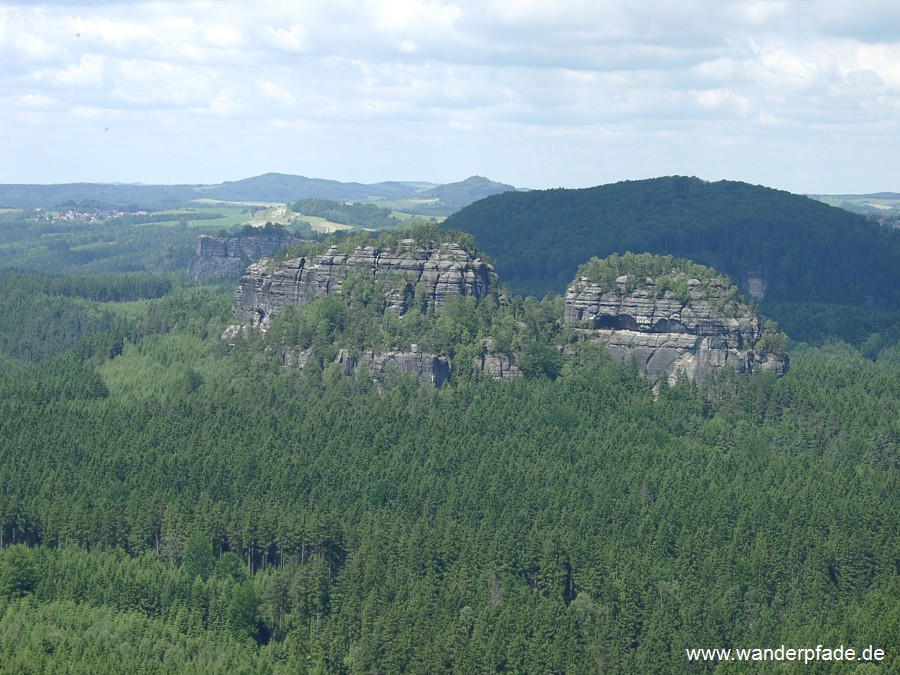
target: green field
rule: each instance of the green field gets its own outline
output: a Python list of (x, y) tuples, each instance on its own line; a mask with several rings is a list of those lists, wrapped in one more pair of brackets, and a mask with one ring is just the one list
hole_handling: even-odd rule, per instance
[[(306, 220), (315, 232), (332, 233), (336, 231), (353, 229), (351, 226), (330, 221), (324, 218), (293, 212), (286, 204), (274, 203), (230, 202), (226, 203), (218, 202), (200, 207), (166, 211), (178, 215), (178, 219), (171, 221), (175, 225), (183, 218), (188, 220), (188, 226), (196, 226), (207, 227), (220, 225), (224, 228), (247, 224), (260, 228), (267, 222), (288, 225), (295, 219)], [(189, 217), (190, 213), (222, 213), (225, 217), (221, 219), (191, 221)], [(209, 200), (198, 200), (198, 202), (206, 202)]]
[[(220, 227), (226, 229), (253, 221), (255, 214), (251, 214), (245, 206), (223, 205), (205, 206), (189, 207), (178, 209), (172, 209), (160, 212), (160, 214), (172, 214), (172, 220), (156, 222), (152, 224), (164, 226), (168, 225), (175, 226), (179, 225), (182, 220), (186, 221), (188, 227)], [(223, 217), (211, 219), (207, 214), (219, 214)], [(203, 214), (199, 219), (197, 214)]]
[(853, 212), (873, 216), (882, 216), (892, 218), (900, 218), (900, 196), (892, 193), (880, 195), (808, 195), (812, 198), (827, 204)]

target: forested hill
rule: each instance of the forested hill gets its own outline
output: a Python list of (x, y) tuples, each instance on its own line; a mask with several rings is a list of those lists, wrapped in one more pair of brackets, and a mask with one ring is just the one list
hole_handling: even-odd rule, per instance
[(732, 181), (709, 182), (687, 177), (665, 177), (578, 189), (563, 189), (499, 194), (477, 201), (448, 218), (445, 226), (472, 233), (481, 247), (495, 259), (497, 272), (515, 291), (539, 296), (549, 291), (562, 292), (580, 264), (593, 255), (600, 257), (627, 251), (671, 255), (690, 259), (722, 270), (746, 290), (748, 278), (755, 277), (765, 281), (767, 302), (823, 302), (900, 309), (900, 231), (886, 229), (857, 215), (787, 192)]

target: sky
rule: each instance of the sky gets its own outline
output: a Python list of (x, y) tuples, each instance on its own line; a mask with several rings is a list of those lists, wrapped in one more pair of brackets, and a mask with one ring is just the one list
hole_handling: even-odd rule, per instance
[(895, 0), (356, 0), (19, 1), (0, 0), (0, 183), (56, 183), (73, 182), (214, 183), (276, 172), (347, 181), (419, 180), (445, 184), (474, 175), (528, 188), (581, 187), (668, 175), (744, 181), (799, 193), (862, 193), (900, 189), (900, 15)]

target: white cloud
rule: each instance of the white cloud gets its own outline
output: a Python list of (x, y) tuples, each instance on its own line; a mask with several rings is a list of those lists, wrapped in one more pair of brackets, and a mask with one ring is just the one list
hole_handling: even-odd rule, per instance
[(720, 109), (727, 108), (739, 114), (745, 114), (751, 110), (750, 102), (744, 97), (737, 95), (726, 89), (709, 89), (696, 92), (696, 98), (699, 104), (703, 107), (711, 109)]
[(203, 106), (196, 106), (189, 109), (191, 113), (198, 114), (202, 116), (209, 115), (220, 117), (238, 117), (248, 109), (248, 104), (243, 98), (239, 97), (237, 92), (232, 88), (226, 88), (219, 91)]
[(273, 27), (269, 26), (265, 27), (263, 35), (266, 43), (278, 49), (289, 52), (304, 53), (310, 51), (311, 47), (311, 42), (308, 29), (302, 23), (297, 23), (286, 29)]
[(368, 14), (374, 21), (374, 27), (389, 34), (408, 34), (412, 32), (426, 34), (448, 30), (463, 12), (457, 5), (433, 0), (366, 0), (365, 5)]
[(201, 66), (185, 65), (142, 59), (130, 59), (118, 61), (110, 78), (113, 82), (110, 94), (112, 99), (153, 107), (184, 106), (195, 105), (208, 95), (217, 77), (212, 69)]
[(77, 63), (62, 64), (57, 67), (42, 68), (33, 72), (33, 80), (37, 83), (45, 83), (54, 88), (60, 89), (67, 88), (79, 89), (97, 87), (103, 84), (106, 60), (103, 56), (92, 54), (85, 54), (80, 57)]
[[(867, 175), (887, 175), (888, 148), (898, 146), (900, 93), (900, 16), (891, 0), (732, 0), (647, 0), (631, 3), (609, 0), (309, 0), (109, 2), (7, 2), (0, 9), (0, 93), (8, 109), (0, 111), (0, 124), (7, 128), (58, 110), (80, 111), (79, 115), (122, 113), (116, 125), (123, 138), (132, 123), (144, 133), (156, 127), (160, 149), (169, 138), (201, 144), (218, 132), (217, 146), (248, 144), (242, 157), (252, 157), (249, 128), (255, 144), (322, 144), (318, 167), (327, 168), (330, 148), (335, 168), (371, 166), (375, 179), (397, 177), (384, 157), (396, 157), (400, 167), (427, 155), (435, 172), (447, 161), (483, 174), (505, 157), (522, 184), (560, 183), (541, 168), (572, 178), (581, 171), (587, 183), (601, 175), (588, 150), (602, 157), (621, 150), (647, 175), (676, 170), (681, 150), (711, 142), (725, 157), (704, 156), (711, 166), (748, 165), (737, 153), (753, 147), (761, 176), (790, 145), (804, 142), (804, 158), (833, 150), (851, 134), (881, 139), (866, 148)], [(834, 168), (856, 181), (857, 164)], [(569, 161), (537, 162), (544, 151)], [(768, 139), (783, 131), (786, 135), (773, 146)], [(410, 155), (383, 151), (392, 144)], [(134, 167), (153, 166), (150, 156)], [(657, 172), (653, 158), (666, 158)], [(111, 179), (147, 180), (146, 175)], [(686, 156), (684, 169), (696, 169)]]
[(17, 102), (22, 106), (26, 108), (34, 108), (39, 109), (50, 108), (56, 106), (58, 102), (56, 98), (50, 96), (39, 94), (24, 94), (17, 97)]
[(238, 29), (232, 26), (221, 24), (216, 24), (208, 27), (204, 31), (204, 35), (207, 41), (212, 45), (216, 47), (229, 48), (240, 48), (245, 42), (242, 32)]
[(33, 21), (39, 24), (43, 17), (43, 12), (28, 12), (26, 16), (19, 18), (11, 9), (5, 9), (4, 16), (0, 16), (0, 54), (3, 54), (10, 64), (20, 62), (24, 64), (41, 63), (60, 58), (63, 52), (51, 37), (32, 30), (22, 29), (24, 21)]
[[(88, 19), (81, 16), (76, 16), (54, 28), (56, 35), (67, 42), (71, 42), (73, 37), (86, 44), (80, 45), (88, 49), (101, 45), (113, 48), (117, 50), (134, 50), (136, 46), (146, 46), (147, 41), (157, 41), (153, 33), (153, 26), (135, 21), (127, 20), (117, 20), (102, 16)], [(60, 34), (66, 29), (66, 35)]]
[(108, 119), (112, 117), (117, 117), (121, 114), (119, 111), (89, 106), (76, 106), (71, 111), (71, 115), (76, 118), (92, 120), (101, 119)]
[(295, 99), (294, 95), (286, 88), (272, 81), (262, 79), (258, 81), (259, 90), (262, 96), (268, 99), (287, 104), (293, 103)]
[(847, 59), (851, 66), (875, 74), (886, 86), (892, 89), (894, 94), (900, 94), (900, 40), (892, 44), (863, 44), (855, 45), (855, 59)]
[(736, 13), (752, 27), (756, 27), (768, 25), (774, 22), (783, 20), (789, 11), (789, 3), (784, 0), (753, 0), (746, 2), (737, 3)]

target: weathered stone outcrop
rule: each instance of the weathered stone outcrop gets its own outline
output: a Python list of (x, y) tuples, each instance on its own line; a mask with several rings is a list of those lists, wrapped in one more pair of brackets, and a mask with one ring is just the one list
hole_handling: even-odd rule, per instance
[(516, 364), (512, 364), (509, 356), (504, 354), (486, 354), (481, 356), (475, 366), (495, 380), (511, 381), (519, 378), (523, 374)]
[(351, 253), (341, 253), (334, 246), (324, 254), (286, 260), (270, 271), (270, 260), (263, 259), (248, 268), (235, 294), (233, 312), (237, 324), (266, 329), (271, 318), (286, 306), (306, 303), (329, 294), (340, 294), (342, 284), (349, 274), (358, 273), (373, 278), (388, 301), (389, 308), (400, 316), (407, 312), (418, 289), (439, 308), (453, 295), (472, 296), (479, 300), (491, 292), (498, 280), (493, 267), (482, 260), (471, 256), (458, 244), (446, 243), (434, 248), (418, 247), (413, 239), (402, 240), (398, 250), (381, 250), (371, 246), (359, 247)]
[[(787, 357), (783, 355), (784, 335), (761, 329), (760, 320), (752, 308), (738, 298), (735, 286), (709, 268), (666, 257), (630, 254), (601, 261), (595, 258), (583, 265), (581, 275), (566, 292), (562, 334), (572, 338), (562, 352), (571, 354), (587, 342), (603, 345), (620, 363), (635, 360), (639, 369), (656, 383), (664, 377), (673, 382), (682, 374), (695, 381), (704, 378), (716, 368), (729, 367), (740, 373), (767, 370), (782, 374), (788, 367)], [(273, 317), (289, 306), (308, 303), (328, 295), (345, 295), (346, 308), (361, 306), (375, 318), (387, 310), (402, 318), (408, 312), (443, 307), (451, 297), (471, 297), (479, 301), (493, 292), (498, 279), (492, 267), (454, 242), (425, 247), (405, 238), (391, 247), (360, 246), (351, 252), (341, 252), (335, 245), (321, 254), (287, 260), (276, 265), (265, 258), (248, 267), (234, 296), (233, 312), (236, 322), (222, 337), (229, 340), (243, 333), (267, 330)], [(510, 381), (523, 375), (513, 355), (497, 350), (492, 337), (483, 337), (476, 355), (468, 350), (433, 354), (414, 345), (377, 350), (354, 348), (348, 341), (337, 339), (330, 348), (341, 347), (333, 361), (347, 373), (365, 373), (374, 381), (383, 383), (390, 373), (413, 374), (421, 381), (439, 386), (450, 378), (454, 366), (479, 371), (494, 379)], [(285, 365), (306, 368), (314, 352), (284, 343), (279, 347)], [(450, 353), (467, 354), (465, 363), (451, 364)], [(623, 268), (644, 270), (644, 275), (615, 275)], [(501, 296), (497, 298), (501, 310), (510, 303)], [(525, 323), (516, 323), (520, 330), (528, 329)]]
[[(450, 378), (451, 367), (449, 360), (445, 357), (421, 351), (416, 345), (412, 345), (408, 351), (390, 350), (382, 352), (367, 350), (357, 353), (344, 349), (340, 349), (334, 360), (347, 375), (354, 374), (360, 367), (365, 368), (372, 381), (383, 382), (385, 377), (392, 373), (400, 375), (413, 373), (420, 381), (430, 382), (437, 388)], [(312, 355), (311, 350), (301, 350), (285, 349), (282, 353), (282, 362), (289, 366), (306, 367)]]
[(671, 290), (658, 288), (655, 279), (620, 276), (615, 283), (607, 286), (586, 277), (579, 278), (566, 291), (564, 320), (576, 330), (582, 339), (605, 345), (616, 360), (624, 362), (634, 358), (639, 369), (653, 380), (665, 376), (674, 381), (680, 372), (692, 380), (700, 380), (718, 367), (728, 366), (741, 373), (768, 369), (782, 374), (787, 368), (786, 356), (757, 353), (754, 348), (762, 335), (759, 318), (749, 306), (735, 300), (731, 286), (721, 279), (680, 279), (677, 274), (666, 279), (668, 287), (673, 280), (683, 282), (689, 294), (679, 297)]
[(512, 363), (510, 356), (495, 350), (493, 340), (489, 338), (482, 341), (481, 346), (481, 355), (475, 359), (475, 368), (485, 373), (495, 380), (511, 381), (517, 379), (523, 375), (518, 366)]
[[(412, 345), (409, 350), (391, 350), (380, 352), (365, 350), (358, 354), (346, 349), (340, 349), (334, 360), (348, 375), (355, 373), (360, 367), (364, 367), (373, 381), (383, 382), (386, 375), (391, 373), (416, 375), (420, 381), (432, 383), (435, 387), (439, 387), (451, 377), (452, 365), (447, 357), (421, 351), (417, 345)], [(508, 355), (490, 352), (482, 355), (473, 365), (494, 379), (509, 381), (516, 379), (522, 375), (518, 367), (511, 363)], [(282, 351), (282, 361), (286, 366), (306, 367), (312, 355), (311, 350), (297, 350), (288, 348)]]
[(385, 375), (391, 372), (399, 374), (415, 374), (420, 381), (430, 382), (437, 388), (450, 377), (450, 361), (445, 357), (423, 352), (414, 346), (408, 351), (397, 351), (375, 352), (368, 349), (358, 356), (341, 349), (335, 361), (349, 374), (364, 366), (374, 381), (383, 381)]
[(288, 248), (301, 240), (291, 234), (262, 234), (245, 237), (217, 237), (206, 235), (199, 236), (196, 245), (195, 256), (189, 264), (188, 275), (195, 279), (233, 276), (238, 277), (249, 263), (266, 256), (273, 256), (277, 251)]

